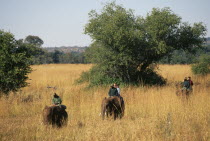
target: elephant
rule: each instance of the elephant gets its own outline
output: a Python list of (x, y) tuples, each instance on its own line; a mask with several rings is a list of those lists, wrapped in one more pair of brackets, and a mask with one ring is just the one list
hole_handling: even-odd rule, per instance
[(45, 106), (44, 110), (43, 111), (43, 123), (46, 125), (52, 125), (54, 127), (59, 127), (59, 128), (63, 126), (63, 125), (67, 125), (68, 119), (68, 115), (64, 107), (65, 106), (59, 105), (55, 105), (51, 106)]
[(106, 114), (107, 118), (108, 117), (113, 115), (114, 116), (114, 120), (118, 119), (116, 118), (120, 118), (120, 119), (124, 116), (124, 112), (125, 108), (124, 102), (122, 98), (118, 96), (111, 96), (113, 97), (104, 98), (101, 105), (101, 111), (102, 119), (104, 119)]

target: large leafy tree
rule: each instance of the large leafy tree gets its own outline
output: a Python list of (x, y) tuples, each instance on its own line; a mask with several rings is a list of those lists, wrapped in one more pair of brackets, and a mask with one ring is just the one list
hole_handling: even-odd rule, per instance
[(46, 53), (41, 47), (44, 43), (44, 42), (40, 37), (32, 35), (29, 35), (23, 40), (20, 41), (27, 45), (25, 47), (25, 50), (26, 48), (28, 54), (32, 55), (31, 64), (38, 64), (42, 63), (44, 58), (45, 58)]
[(26, 53), (25, 47), (26, 45), (19, 41), (17, 41), (11, 33), (0, 30), (0, 95), (4, 94), (8, 94), (11, 91), (16, 91), (21, 88), (27, 86), (28, 83), (25, 81), (28, 79), (27, 74), (31, 72), (30, 63), (29, 65), (30, 55)]
[[(152, 84), (164, 82), (162, 78), (155, 73), (153, 69), (154, 63), (158, 61), (166, 55), (177, 49), (191, 50), (196, 47), (201, 47), (204, 40), (204, 36), (206, 32), (205, 26), (201, 23), (195, 23), (191, 26), (190, 24), (181, 22), (181, 18), (174, 13), (168, 8), (158, 9), (160, 8), (154, 8), (145, 18), (140, 16), (135, 16), (132, 10), (127, 10), (121, 6), (114, 3), (107, 3), (99, 14), (94, 10), (89, 13), (89, 22), (85, 28), (85, 33), (89, 35), (93, 40), (91, 47), (87, 50), (86, 55), (92, 63), (96, 64), (90, 71), (82, 75), (82, 80), (84, 78), (95, 85), (109, 83), (113, 81), (128, 83), (136, 83), (143, 82)], [(88, 77), (85, 75), (91, 75)]]

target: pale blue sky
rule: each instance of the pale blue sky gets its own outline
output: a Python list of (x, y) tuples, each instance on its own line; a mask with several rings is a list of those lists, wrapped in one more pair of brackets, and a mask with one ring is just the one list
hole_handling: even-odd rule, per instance
[[(106, 2), (110, 2), (110, 0), (0, 0), (0, 29), (3, 29), (5, 31), (9, 31), (14, 34), (16, 39), (24, 38), (28, 35), (34, 35), (38, 36), (43, 39), (44, 43), (43, 47), (75, 46), (87, 46), (92, 42), (89, 36), (83, 34), (85, 25), (88, 21), (88, 14), (91, 10), (95, 10), (100, 11)], [(190, 23), (199, 22), (203, 22), (206, 26), (209, 31), (210, 27), (210, 0), (116, 0), (116, 3), (122, 5), (126, 8), (134, 9), (136, 15), (145, 16), (149, 12), (155, 7), (163, 8), (164, 7), (170, 7), (172, 11), (182, 17), (182, 21), (185, 21)], [(210, 36), (210, 32), (208, 31), (207, 34), (208, 38)]]

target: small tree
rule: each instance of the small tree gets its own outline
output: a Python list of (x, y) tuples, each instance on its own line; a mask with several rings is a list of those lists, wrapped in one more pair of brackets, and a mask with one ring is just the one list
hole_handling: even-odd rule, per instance
[(196, 75), (206, 75), (210, 73), (210, 55), (206, 54), (200, 56), (197, 64), (192, 65), (192, 72)]
[(108, 3), (102, 10), (100, 14), (93, 10), (89, 14), (90, 19), (85, 28), (85, 33), (89, 35), (93, 40), (91, 47), (87, 50), (86, 55), (91, 62), (97, 64), (88, 72), (89, 78), (84, 75), (81, 76), (90, 79), (88, 81), (94, 85), (98, 85), (110, 83), (113, 81), (121, 82), (130, 84), (131, 83), (139, 84), (141, 82), (149, 84), (162, 84), (165, 82), (163, 78), (157, 74), (154, 70), (153, 64), (155, 63), (165, 56), (177, 49), (192, 50), (192, 47), (200, 47), (203, 41), (206, 29), (201, 23), (196, 23), (192, 26), (186, 23), (181, 23), (181, 18), (175, 14), (168, 8), (159, 9), (155, 8), (144, 18), (139, 16), (135, 16), (132, 10), (127, 10), (121, 6), (117, 5), (114, 3)]
[(29, 63), (30, 57), (29, 53), (28, 56), (26, 52), (24, 49), (25, 44), (20, 43), (20, 41), (15, 40), (14, 36), (11, 33), (0, 30), (0, 95), (4, 94), (8, 94), (11, 91), (16, 91), (21, 88), (26, 86), (29, 84), (25, 81), (28, 79), (27, 74), (31, 72), (30, 64)]

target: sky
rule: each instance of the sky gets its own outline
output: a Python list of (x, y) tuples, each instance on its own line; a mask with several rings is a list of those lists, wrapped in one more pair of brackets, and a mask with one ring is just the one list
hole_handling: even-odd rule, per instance
[[(89, 19), (88, 14), (91, 10), (95, 10), (99, 12), (107, 2), (113, 2), (110, 0), (0, 0), (0, 30), (2, 30), (10, 32), (14, 35), (16, 39), (23, 39), (29, 35), (39, 36), (44, 42), (43, 47), (49, 47), (72, 46), (89, 46), (92, 40), (89, 36), (84, 34), (84, 28), (87, 23)], [(115, 0), (116, 4), (121, 5), (127, 9), (132, 9), (136, 15), (145, 17), (147, 13), (151, 12), (152, 8), (159, 8), (170, 7), (173, 12), (182, 18), (182, 22), (188, 22), (192, 24), (196, 22), (203, 22), (206, 26), (208, 31), (206, 37), (210, 37), (210, 0)]]

